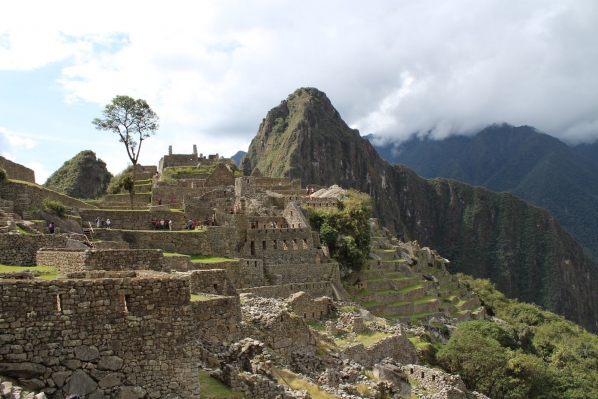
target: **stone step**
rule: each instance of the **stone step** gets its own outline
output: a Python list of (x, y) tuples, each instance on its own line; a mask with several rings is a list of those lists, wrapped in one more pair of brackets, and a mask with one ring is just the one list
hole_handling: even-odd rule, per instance
[(396, 254), (396, 250), (385, 250), (377, 249), (372, 252), (381, 258), (381, 260), (391, 260), (395, 259)]

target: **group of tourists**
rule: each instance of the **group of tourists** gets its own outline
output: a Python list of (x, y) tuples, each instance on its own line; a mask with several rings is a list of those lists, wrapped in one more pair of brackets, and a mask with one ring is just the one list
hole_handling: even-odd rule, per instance
[(102, 219), (98, 216), (94, 221), (96, 225), (97, 228), (103, 227), (104, 228), (110, 229), (111, 225), (111, 221), (109, 218), (105, 220), (102, 217)]
[[(259, 228), (259, 222), (251, 222), (251, 227), (252, 229)], [(276, 228), (278, 227), (276, 222), (272, 221), (270, 223), (270, 228)]]
[(150, 223), (151, 224), (153, 229), (158, 230), (172, 230), (173, 221), (169, 219), (163, 219), (161, 220), (157, 219), (155, 220), (151, 220)]
[(194, 220), (190, 219), (189, 220), (185, 228), (185, 229), (190, 230), (195, 230), (197, 225), (197, 224)]
[(311, 200), (311, 196), (314, 192), (314, 188), (309, 186), (307, 186), (306, 189), (306, 194)]

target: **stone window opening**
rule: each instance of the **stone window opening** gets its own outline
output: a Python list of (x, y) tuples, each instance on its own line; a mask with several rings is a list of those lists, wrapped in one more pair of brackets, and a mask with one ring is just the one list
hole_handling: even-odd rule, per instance
[(127, 295), (122, 295), (121, 298), (122, 306), (124, 314), (129, 312), (127, 302), (129, 296)]
[(423, 372), (421, 372), (421, 378), (424, 379), (425, 377), (425, 373)]
[(285, 321), (284, 320), (282, 313), (280, 317), (281, 322)]
[[(257, 261), (254, 261), (254, 266), (257, 267), (258, 266)], [(249, 261), (248, 262), (249, 264)]]
[(308, 247), (307, 243), (305, 239), (302, 240), (303, 245), (303, 249), (308, 249)]
[(305, 320), (306, 316), (306, 313), (304, 313), (303, 317)]
[(62, 312), (61, 301), (62, 301), (61, 294), (57, 294), (56, 296), (56, 300), (57, 310), (58, 312)]
[(410, 368), (410, 374), (414, 374), (414, 369), (412, 368)]
[(290, 211), (290, 215), (292, 218), (293, 214), (293, 211)]
[(299, 249), (298, 248), (297, 244), (296, 239), (293, 239), (292, 241), (293, 245), (293, 249), (295, 250)]
[(218, 291), (218, 284), (214, 283), (213, 285), (214, 287), (214, 289), (217, 293)]
[(252, 240), (250, 245), (251, 249), (251, 255), (255, 255), (255, 242), (253, 241)]
[(315, 313), (312, 313), (312, 318), (315, 318)]
[(286, 251), (288, 250), (288, 248), (286, 240), (283, 240), (283, 250)]
[(294, 224), (292, 224), (291, 227), (294, 228)]
[(277, 241), (275, 240), (273, 240), (273, 249), (276, 250), (277, 248)]
[(432, 377), (432, 378), (433, 383), (436, 379), (436, 377), (434, 374)]
[(266, 242), (267, 241), (262, 241), (262, 249), (265, 250), (267, 249)]

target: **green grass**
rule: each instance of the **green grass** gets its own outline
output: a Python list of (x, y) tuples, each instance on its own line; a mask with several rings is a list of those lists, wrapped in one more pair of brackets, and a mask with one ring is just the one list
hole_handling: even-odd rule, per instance
[(188, 255), (182, 254), (169, 252), (165, 251), (163, 251), (163, 255), (166, 256), (190, 256)]
[(204, 301), (209, 300), (214, 298), (213, 296), (200, 294), (191, 294), (191, 301)]
[(125, 232), (154, 232), (166, 234), (173, 233), (190, 233), (188, 234), (197, 233), (205, 233), (206, 231), (205, 229), (187, 230), (171, 230), (173, 231), (167, 230), (139, 230), (119, 229), (112, 229), (115, 230), (119, 230)]
[(199, 370), (199, 377), (201, 392), (201, 399), (217, 399), (240, 398), (244, 398), (245, 396), (242, 392), (234, 391), (230, 388), (218, 380), (210, 376), (209, 373), (203, 370)]
[(335, 340), (336, 344), (340, 347), (345, 347), (355, 343), (362, 343), (366, 347), (374, 343), (379, 341), (384, 338), (392, 336), (392, 334), (380, 332), (373, 332), (375, 333), (358, 334), (355, 341), (350, 341), (345, 338)]
[(25, 230), (18, 226), (16, 226), (16, 230), (18, 230), (21, 234), (28, 235), (33, 235), (33, 234)]
[(11, 266), (0, 264), (0, 272), (4, 273), (17, 272), (25, 270), (37, 271), (41, 274), (39, 277), (45, 280), (52, 280), (58, 277), (59, 275), (55, 268), (40, 266)]
[(190, 255), (191, 259), (191, 262), (196, 263), (212, 263), (233, 262), (238, 262), (238, 259), (221, 257), (209, 256), (199, 255), (195, 254), (197, 255)]
[[(334, 399), (335, 397), (326, 392), (321, 390), (318, 386), (307, 381), (295, 374), (287, 370), (281, 370), (274, 373), (277, 378), (279, 383), (283, 385), (287, 385), (296, 390), (307, 390), (312, 398), (313, 399)], [(202, 395), (203, 397), (203, 390)]]

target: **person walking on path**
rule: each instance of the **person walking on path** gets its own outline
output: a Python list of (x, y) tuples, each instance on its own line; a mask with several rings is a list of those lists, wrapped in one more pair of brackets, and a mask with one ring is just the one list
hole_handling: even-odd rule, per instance
[(95, 219), (96, 227), (99, 228), (100, 226), (100, 218), (99, 216)]
[(107, 229), (110, 229), (111, 225), (111, 220), (109, 219), (106, 220)]
[(172, 226), (173, 224), (171, 218), (169, 221), (168, 219), (168, 224), (170, 232), (172, 230)]
[(175, 199), (174, 200), (174, 196), (171, 196), (170, 199), (170, 204), (172, 205), (173, 204)]
[(54, 234), (55, 229), (55, 225), (53, 221), (51, 221), (48, 227), (50, 234)]

